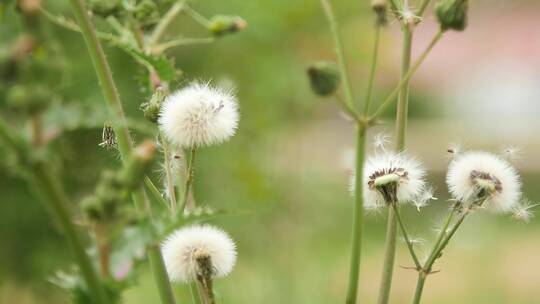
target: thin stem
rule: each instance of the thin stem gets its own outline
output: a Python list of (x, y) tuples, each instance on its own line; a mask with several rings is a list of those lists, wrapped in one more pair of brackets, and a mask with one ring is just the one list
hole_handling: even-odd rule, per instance
[(365, 101), (363, 110), (364, 116), (367, 116), (369, 113), (373, 88), (373, 85), (377, 67), (379, 50), (381, 25), (377, 23), (375, 26), (374, 44), (372, 57), (370, 73), (367, 86), (366, 93)]
[(379, 117), (394, 100), (397, 95), (402, 91), (403, 87), (408, 85), (409, 81), (424, 61), (433, 48), (442, 37), (444, 32), (440, 30), (434, 37), (428, 46), (419, 58), (413, 65), (409, 71), (400, 80), (400, 81), (396, 87), (384, 101), (380, 105), (377, 109), (372, 115), (373, 118)]
[(415, 264), (416, 270), (420, 270), (422, 267), (414, 250), (414, 248), (403, 223), (398, 209), (396, 203), (391, 203), (392, 207), (394, 211), (396, 218), (401, 230), (406, 243), (411, 256)]
[(365, 133), (365, 128), (359, 124), (357, 133), (356, 154), (356, 168), (355, 191), (355, 203), (353, 213), (352, 235), (351, 246), (350, 268), (349, 273), (348, 288), (346, 300), (346, 304), (354, 304), (357, 300), (359, 273), (360, 275), (361, 248), (363, 229), (364, 208), (363, 203), (363, 187), (362, 178), (364, 169), (365, 147), (366, 138)]
[(170, 286), (169, 280), (164, 263), (159, 246), (158, 244), (150, 244), (147, 249), (147, 253), (152, 271), (154, 275), (154, 279), (157, 285), (161, 303), (166, 304), (175, 304), (175, 299), (172, 290)]
[[(385, 254), (382, 277), (380, 285), (378, 304), (384, 304), (388, 303), (391, 288), (394, 265), (396, 244), (397, 225), (396, 224), (396, 215), (394, 209), (388, 209), (387, 230), (385, 249)], [(408, 108), (409, 84), (406, 80), (400, 90), (396, 118), (396, 151), (401, 152), (405, 146), (405, 139), (407, 124)], [(402, 26), (403, 39), (402, 56), (401, 79), (404, 79), (410, 68), (412, 45), (412, 27), (407, 25)]]
[(413, 304), (419, 304), (421, 299), (423, 289), (427, 275), (431, 272), (432, 266), (436, 259), (448, 244), (450, 240), (463, 222), (466, 217), (469, 213), (468, 211), (464, 211), (458, 219), (448, 234), (442, 240), (440, 244), (436, 250), (434, 247), (434, 253), (430, 259), (426, 263), (424, 267), (423, 271), (419, 272), (415, 294), (413, 301)]
[(96, 243), (99, 255), (99, 260), (101, 275), (104, 277), (111, 277), (110, 268), (111, 246), (108, 237), (106, 224), (100, 223), (95, 223), (94, 228)]
[(349, 111), (349, 112), (356, 113), (354, 106), (353, 96), (352, 95), (351, 84), (349, 80), (346, 62), (343, 50), (343, 44), (339, 32), (338, 24), (335, 18), (333, 10), (331, 4), (329, 0), (321, 0), (322, 6), (326, 17), (330, 25), (331, 31), (334, 41), (335, 50), (338, 61), (341, 78), (342, 78), (344, 85), (345, 104)]
[(186, 5), (185, 10), (196, 22), (205, 27), (209, 27), (210, 23), (210, 21), (205, 17), (193, 9), (188, 5)]
[(187, 172), (187, 177), (185, 181), (184, 188), (184, 193), (181, 199), (180, 207), (179, 211), (182, 215), (186, 207), (194, 177), (194, 164), (196, 152), (196, 148), (194, 147), (192, 148), (191, 149), (190, 158), (188, 163)]
[(170, 203), (167, 202), (163, 197), (161, 193), (154, 184), (151, 179), (147, 176), (145, 176), (144, 181), (144, 183), (149, 192), (154, 200), (158, 202), (162, 205), (168, 210), (170, 211)]
[(159, 137), (162, 146), (164, 158), (165, 176), (168, 194), (170, 202), (170, 209), (173, 214), (175, 214), (177, 206), (176, 193), (175, 195), (174, 179), (173, 174), (171, 168), (172, 163), (171, 162), (170, 153), (168, 143), (164, 136), (161, 133)]
[(428, 6), (430, 2), (430, 0), (422, 0), (422, 2), (418, 10), (417, 15), (419, 17), (421, 17), (424, 13)]
[(56, 176), (53, 176), (52, 171), (46, 163), (40, 162), (34, 166), (32, 175), (34, 184), (48, 206), (54, 213), (59, 222), (74, 253), (78, 264), (87, 284), (96, 303), (111, 303), (89, 258), (86, 253), (82, 242), (76, 231), (75, 226), (71, 220), (68, 210), (70, 203)]
[(156, 46), (150, 47), (152, 52), (157, 54), (161, 53), (170, 48), (189, 45), (207, 44), (215, 42), (217, 40), (213, 37), (207, 37), (203, 38), (181, 38), (175, 39), (158, 44), (154, 45)]
[(429, 265), (433, 263), (435, 260), (437, 256), (437, 250), (446, 234), (448, 227), (450, 224), (452, 220), (456, 210), (457, 210), (456, 207), (453, 207), (448, 216), (439, 234), (431, 252), (428, 257), (426, 261), (425, 265)]
[(201, 304), (201, 297), (199, 289), (197, 283), (190, 283), (190, 291), (192, 299), (193, 304)]
[(168, 27), (175, 18), (182, 10), (185, 4), (185, 0), (181, 0), (183, 1), (178, 1), (174, 3), (166, 13), (160, 20), (153, 31), (148, 40), (148, 44), (146, 45), (152, 46), (158, 43), (161, 39), (165, 33)]
[(205, 286), (206, 282), (202, 281), (197, 281), (197, 286), (199, 290), (199, 296), (200, 294), (202, 304), (215, 304), (215, 298), (212, 285), (210, 282), (210, 286)]

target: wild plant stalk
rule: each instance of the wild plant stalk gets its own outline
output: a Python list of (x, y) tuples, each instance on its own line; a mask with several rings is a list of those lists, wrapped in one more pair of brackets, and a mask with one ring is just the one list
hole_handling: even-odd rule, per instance
[[(132, 151), (132, 143), (127, 125), (127, 121), (123, 111), (122, 104), (109, 66), (93, 25), (86, 11), (86, 9), (82, 0), (70, 0), (71, 5), (85, 41), (96, 72), (111, 116), (113, 127), (117, 137), (119, 151), (124, 162)], [(175, 302), (172, 291), (159, 247), (156, 243), (147, 250), (148, 257), (151, 262), (153, 272), (156, 284), (160, 293), (160, 297), (163, 304), (174, 304)], [(144, 190), (133, 193), (133, 199), (137, 207), (138, 206), (144, 205), (150, 212), (148, 203), (144, 196)]]
[(188, 201), (194, 178), (194, 163), (197, 149), (194, 147), (190, 149), (190, 156), (187, 168), (187, 175), (183, 189), (184, 189), (184, 192), (181, 198), (181, 201), (179, 209), (181, 215), (184, 211), (186, 207)]
[[(53, 175), (54, 171), (46, 161), (36, 160), (31, 164), (31, 178), (36, 189), (43, 198), (44, 202), (53, 213), (57, 219), (75, 255), (75, 258), (92, 296), (93, 302), (97, 304), (106, 304), (111, 303), (95, 269), (94, 268), (89, 257), (86, 253), (83, 243), (76, 230), (75, 226), (71, 220), (69, 209), (70, 203), (68, 198), (57, 177)], [(29, 152), (20, 141), (19, 139), (12, 136), (13, 132), (9, 130), (4, 121), (0, 119), (0, 138), (20, 157), (28, 157)]]

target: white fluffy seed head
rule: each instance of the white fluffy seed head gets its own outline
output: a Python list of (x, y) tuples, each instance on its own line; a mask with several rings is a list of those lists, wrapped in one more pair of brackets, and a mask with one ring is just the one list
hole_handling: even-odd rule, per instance
[[(423, 207), (427, 201), (427, 197), (432, 198), (431, 194), (427, 195), (425, 191), (430, 191), (424, 179), (426, 172), (418, 160), (408, 157), (403, 153), (384, 152), (370, 157), (365, 162), (363, 179), (364, 187), (364, 205), (367, 210), (375, 210), (385, 206), (389, 202), (377, 187), (377, 184), (384, 183), (388, 181), (395, 183), (395, 197), (398, 203), (414, 203), (419, 204)], [(351, 179), (351, 191), (354, 191), (355, 175)]]
[(223, 277), (228, 275), (232, 270), (236, 262), (236, 245), (226, 232), (220, 229), (209, 225), (195, 225), (177, 230), (170, 235), (162, 244), (162, 254), (169, 277), (172, 282), (178, 282), (189, 283), (195, 280), (197, 274), (200, 270), (196, 259), (201, 253), (209, 256), (213, 271), (213, 277)]
[(512, 165), (502, 158), (496, 155), (486, 152), (476, 151), (462, 153), (452, 160), (449, 166), (446, 181), (450, 192), (454, 198), (466, 206), (470, 206), (475, 200), (478, 200), (478, 193), (483, 189), (487, 189), (487, 197), (482, 206), (489, 208), (495, 211), (510, 212), (519, 204), (521, 197), (521, 181), (517, 171)]
[(169, 141), (178, 146), (187, 148), (208, 146), (221, 143), (227, 140), (235, 134), (238, 124), (239, 117), (237, 100), (231, 90), (227, 90), (213, 87), (208, 83), (193, 82), (186, 87), (175, 92), (168, 96), (162, 104), (158, 121), (160, 129), (165, 135)]

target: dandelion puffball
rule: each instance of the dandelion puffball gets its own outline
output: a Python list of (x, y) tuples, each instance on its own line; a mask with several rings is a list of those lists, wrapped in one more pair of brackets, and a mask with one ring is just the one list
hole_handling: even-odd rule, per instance
[[(384, 206), (390, 203), (404, 203), (411, 202), (418, 206), (424, 206), (426, 201), (431, 198), (431, 193), (428, 198), (425, 194), (429, 192), (424, 179), (426, 173), (421, 164), (418, 160), (408, 157), (403, 153), (383, 152), (370, 157), (366, 160), (364, 168), (363, 181), (365, 186), (364, 195), (364, 205), (366, 209), (376, 209)], [(354, 185), (354, 176), (351, 185)]]
[(213, 277), (223, 277), (229, 274), (232, 270), (236, 261), (236, 245), (226, 232), (218, 228), (208, 225), (195, 225), (177, 230), (170, 235), (162, 244), (162, 251), (163, 257), (169, 278), (172, 282), (178, 282), (189, 283), (194, 281), (200, 271), (197, 259), (201, 254), (209, 257), (213, 272)]
[(161, 130), (169, 141), (178, 146), (187, 148), (202, 147), (221, 143), (227, 140), (234, 135), (238, 125), (239, 118), (237, 101), (232, 91), (213, 87), (207, 83), (194, 82), (186, 87), (175, 92), (166, 98), (161, 107), (158, 123)]
[(469, 206), (479, 199), (481, 200), (480, 204), (485, 205), (495, 210), (506, 212), (513, 210), (520, 202), (521, 198), (521, 182), (517, 171), (512, 165), (502, 158), (496, 155), (486, 152), (473, 152), (465, 152), (457, 156), (449, 165), (446, 181), (450, 192), (454, 198), (467, 206)]

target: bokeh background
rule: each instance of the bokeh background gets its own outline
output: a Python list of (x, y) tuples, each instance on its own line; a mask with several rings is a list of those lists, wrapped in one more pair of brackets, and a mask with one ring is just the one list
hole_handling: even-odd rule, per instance
[[(313, 61), (334, 58), (332, 40), (318, 0), (231, 0), (226, 1), (196, 1), (193, 6), (204, 15), (229, 14), (242, 16), (250, 25), (242, 32), (209, 45), (184, 47), (170, 51), (185, 76), (173, 86), (177, 87), (191, 79), (211, 79), (215, 82), (232, 83), (238, 91), (242, 117), (238, 134), (229, 143), (203, 150), (198, 157), (195, 194), (199, 202), (218, 208), (241, 211), (236, 215), (212, 221), (229, 232), (238, 243), (239, 263), (231, 276), (216, 283), (216, 290), (223, 303), (343, 303), (347, 282), (352, 200), (347, 190), (354, 136), (353, 127), (343, 116), (334, 101), (317, 97), (311, 92), (305, 74), (306, 67)], [(467, 149), (485, 149), (496, 153), (508, 146), (518, 146), (522, 152), (516, 163), (523, 176), (525, 194), (533, 201), (540, 201), (540, 141), (538, 135), (540, 124), (540, 2), (532, 0), (471, 0), (469, 26), (464, 33), (448, 33), (434, 50), (412, 81), (410, 121), (407, 139), (408, 151), (426, 162), (438, 199), (420, 213), (413, 208), (404, 208), (407, 225), (414, 236), (423, 239), (428, 248), (449, 204), (444, 178), (449, 157), (446, 152), (449, 143), (460, 143)], [(468, 219), (436, 266), (441, 272), (428, 278), (424, 303), (458, 303), (525, 304), (540, 303), (540, 220), (534, 217), (529, 224), (519, 223), (509, 217), (479, 212)], [(67, 294), (46, 280), (58, 269), (66, 269), (72, 258), (65, 241), (48, 217), (47, 212), (23, 181), (2, 170), (0, 174), (0, 303), (67, 303)], [(99, 175), (96, 168), (117, 166), (117, 159), (96, 146), (101, 137), (101, 127), (90, 126), (65, 133), (61, 142), (68, 159), (64, 170), (66, 183), (74, 201), (91, 192)], [(373, 18), (368, 1), (334, 0), (346, 47), (346, 53), (356, 97), (363, 99), (373, 40)], [(61, 94), (72, 102), (91, 105), (98, 112), (104, 104), (83, 40), (79, 34), (48, 24), (49, 29), (64, 51), (66, 76), (60, 88)], [(376, 298), (382, 263), (385, 214), (372, 214), (367, 219), (360, 287), (361, 303), (372, 303)], [(397, 24), (390, 24), (382, 34), (380, 66), (376, 81), (375, 101), (380, 102), (398, 82), (400, 52), (400, 33)], [(137, 106), (147, 98), (137, 88), (135, 63), (120, 50), (106, 48), (128, 114), (134, 118), (143, 118)], [(412, 264), (402, 242), (398, 250), (391, 303), (409, 303), (416, 280), (414, 271), (399, 268)], [(142, 273), (139, 284), (125, 293), (125, 303), (158, 303), (158, 297), (150, 273)], [(8, 48), (21, 30), (21, 22), (12, 8), (4, 12), (0, 24), (0, 48)], [(414, 36), (414, 55), (421, 52), (437, 29), (431, 8)], [(182, 33), (189, 37), (200, 37), (208, 34), (187, 16), (180, 16), (171, 29), (171, 34)], [(55, 13), (71, 16), (66, 1), (45, 1), (47, 8)], [(385, 124), (372, 130), (369, 135), (393, 131), (392, 112), (390, 108)], [(189, 301), (183, 286), (176, 286), (180, 304)], [(99, 120), (104, 115), (88, 112)]]

